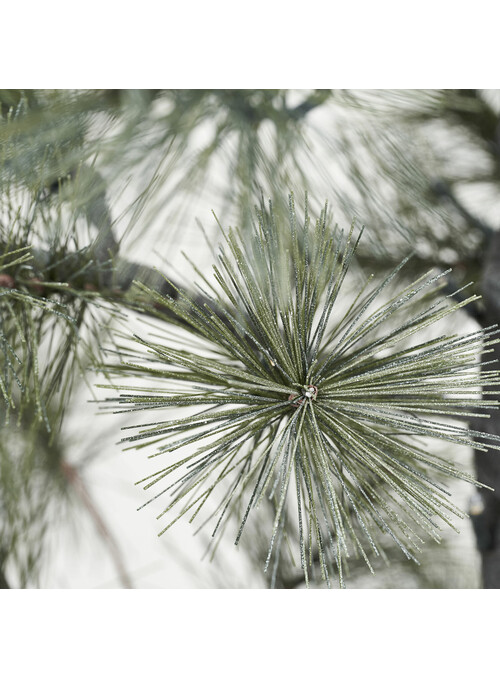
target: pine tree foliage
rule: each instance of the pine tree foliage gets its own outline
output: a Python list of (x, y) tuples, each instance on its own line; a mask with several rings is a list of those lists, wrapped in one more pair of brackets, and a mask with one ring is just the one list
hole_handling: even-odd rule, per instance
[[(192, 336), (135, 338), (137, 345), (125, 348), (121, 364), (106, 367), (106, 373), (135, 377), (129, 388), (120, 385), (119, 412), (155, 410), (156, 419), (121, 440), (137, 450), (155, 443), (154, 458), (166, 456), (169, 461), (140, 482), (165, 502), (159, 518), (180, 507), (160, 535), (186, 513), (192, 522), (220, 487), (224, 488), (211, 515), (213, 536), (234, 516), (239, 522), (236, 545), (252, 512), (266, 496), (274, 502), (275, 516), (265, 567), (272, 566), (275, 579), (287, 535), (288, 513), (297, 513), (291, 529), (298, 532), (299, 557), (306, 583), (313, 575), (313, 553), (317, 553), (320, 575), (329, 585), (335, 569), (343, 586), (344, 561), (353, 553), (361, 553), (370, 569), (370, 558), (379, 555), (378, 533), (390, 534), (409, 559), (419, 550), (417, 528), (439, 541), (438, 518), (449, 524), (454, 515), (465, 516), (454, 506), (442, 481), (447, 475), (475, 481), (450, 462), (426, 451), (419, 441), (430, 437), (460, 445), (472, 446), (474, 434), (480, 438), (475, 447), (499, 449), (500, 438), (478, 434), (449, 421), (497, 406), (498, 402), (477, 400), (482, 386), (500, 384), (498, 371), (478, 372), (478, 360), (497, 341), (495, 329), (418, 341), (418, 334), (475, 298), (460, 302), (436, 296), (442, 274), (428, 273), (384, 301), (384, 295), (406, 261), (378, 284), (368, 280), (346, 310), (338, 311), (344, 282), (357, 245), (353, 227), (347, 235), (328, 225), (326, 208), (313, 224), (306, 205), (302, 221), (298, 217), (291, 197), (288, 228), (276, 222), (272, 208), (261, 207), (251, 236), (237, 229), (224, 232), (225, 245), (221, 250), (213, 281), (205, 280), (204, 305), (182, 294), (176, 299), (149, 291), (156, 304), (163, 305), (191, 330)], [(158, 412), (166, 408), (193, 408), (199, 411), (180, 418), (158, 419)], [(140, 377), (152, 377), (158, 384), (140, 386)], [(180, 468), (184, 473), (169, 483)]]
[[(102, 346), (127, 343), (127, 365), (108, 369), (143, 380), (154, 379), (154, 394), (163, 394), (155, 409), (174, 406), (176, 413), (162, 425), (178, 464), (163, 480), (169, 464), (147, 482), (166, 494), (167, 477), (175, 478), (173, 504), (189, 516), (218, 525), (213, 547), (240, 531), (241, 555), (261, 567), (261, 552), (246, 539), (256, 525), (269, 526), (263, 561), (269, 560), (265, 576), (278, 587), (291, 581), (285, 560), (296, 562), (311, 585), (348, 573), (361, 558), (376, 569), (376, 553), (394, 555), (387, 537), (413, 559), (425, 534), (439, 538), (436, 516), (449, 523), (456, 513), (442, 483), (466, 475), (445, 456), (446, 445), (474, 445), (478, 455), (497, 443), (481, 431), (498, 432), (487, 408), (496, 406), (495, 330), (498, 315), (490, 309), (495, 290), (481, 302), (477, 282), (485, 286), (484, 256), (494, 233), (488, 223), (498, 199), (498, 92), (478, 90), (402, 90), (375, 92), (341, 90), (0, 90), (0, 455), (0, 582), (6, 566), (20, 585), (35, 585), (55, 515), (64, 515), (75, 481), (63, 432), (81, 380), (95, 381), (90, 369), (103, 362)], [(214, 279), (199, 270), (182, 284), (169, 256), (207, 202), (235, 232), (220, 232), (224, 246)], [(293, 216), (285, 198), (290, 189), (298, 196), (328, 197), (337, 222), (367, 224), (363, 237), (333, 229), (323, 214), (317, 222)], [(159, 340), (144, 336), (134, 347), (110, 330), (128, 308), (143, 322), (154, 316)], [(461, 308), (484, 329), (465, 338), (452, 332)], [(272, 214), (264, 203), (254, 226), (251, 207), (261, 187), (273, 200)], [(160, 444), (153, 425), (140, 427), (137, 445)], [(151, 266), (148, 253), (163, 246), (161, 269), (169, 281)], [(430, 434), (438, 444), (438, 459), (416, 441)], [(414, 389), (391, 393), (403, 369)], [(122, 405), (141, 415), (141, 406), (128, 391)], [(328, 361), (319, 377), (313, 359)], [(466, 420), (479, 429), (477, 437), (463, 426)], [(182, 409), (191, 405), (196, 411), (184, 421)], [(483, 372), (478, 371), (479, 355), (486, 351)], [(200, 434), (187, 447), (181, 441)], [(339, 360), (332, 354), (341, 340)], [(373, 272), (378, 283), (363, 278)]]
[[(47, 532), (54, 523), (55, 514), (51, 512), (63, 496), (65, 487), (61, 464), (64, 457), (57, 430), (65, 408), (65, 396), (74, 376), (66, 367), (77, 329), (75, 323), (64, 304), (43, 297), (40, 282), (34, 279), (30, 249), (26, 244), (20, 247), (6, 238), (0, 261), (0, 363), (1, 367), (0, 386), (4, 402), (0, 405), (1, 429), (0, 446), (1, 510), (0, 533), (0, 561), (8, 560), (17, 572), (19, 586), (23, 587), (33, 580), (39, 568)], [(62, 393), (54, 400), (55, 392), (60, 388)]]
[(495, 144), (499, 105), (498, 90), (385, 90), (382, 96), (376, 91), (345, 91), (339, 96), (345, 109), (345, 125), (322, 136), (331, 158), (342, 157), (343, 182), (339, 188), (333, 187), (335, 204), (342, 205), (342, 212), (351, 216), (354, 203), (359, 221), (372, 225), (358, 253), (372, 265), (380, 269), (391, 267), (409, 253), (409, 243), (414, 254), (413, 271), (422, 271), (431, 264), (445, 268), (453, 266), (453, 277), (479, 283), (484, 245), (489, 229), (488, 223), (498, 200), (498, 152)]
[(97, 295), (95, 290), (109, 274), (110, 258), (90, 236), (88, 223), (82, 217), (83, 193), (89, 200), (88, 180), (84, 189), (76, 174), (62, 195), (50, 188), (53, 181), (60, 187), (63, 180), (61, 159), (71, 146), (76, 154), (82, 136), (73, 129), (82, 125), (62, 126), (62, 136), (67, 136), (67, 143), (62, 141), (53, 124), (44, 131), (23, 113), (23, 101), (18, 101), (16, 113), (11, 107), (2, 127), (0, 181), (0, 382), (0, 568), (6, 563), (18, 586), (36, 585), (41, 567), (45, 564), (50, 536), (68, 510), (75, 494), (71, 486), (75, 476), (68, 462), (69, 454), (62, 430), (71, 399), (90, 365), (99, 358), (100, 345), (115, 314), (106, 293)]

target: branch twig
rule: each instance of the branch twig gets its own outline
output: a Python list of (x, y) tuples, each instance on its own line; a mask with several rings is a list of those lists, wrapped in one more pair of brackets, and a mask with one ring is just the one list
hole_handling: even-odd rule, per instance
[(116, 568), (121, 582), (124, 588), (133, 589), (133, 584), (124, 564), (122, 555), (118, 544), (105, 523), (90, 495), (83, 481), (76, 468), (66, 462), (62, 462), (62, 470), (68, 481), (74, 488), (95, 524), (96, 528), (108, 549)]
[(436, 196), (443, 198), (449, 201), (460, 215), (464, 218), (467, 223), (482, 233), (485, 238), (490, 239), (494, 233), (494, 229), (483, 221), (471, 214), (467, 208), (456, 197), (447, 183), (441, 180), (437, 180), (432, 183), (431, 187)]

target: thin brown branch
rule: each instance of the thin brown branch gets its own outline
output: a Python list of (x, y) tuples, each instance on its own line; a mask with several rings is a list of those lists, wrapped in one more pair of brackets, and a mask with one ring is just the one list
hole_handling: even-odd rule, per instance
[(121, 582), (124, 588), (130, 589), (134, 588), (130, 577), (126, 569), (121, 551), (118, 544), (97, 508), (79, 473), (75, 467), (64, 461), (61, 465), (63, 472), (68, 481), (75, 490), (92, 519), (96, 527), (98, 532), (109, 551), (119, 576)]

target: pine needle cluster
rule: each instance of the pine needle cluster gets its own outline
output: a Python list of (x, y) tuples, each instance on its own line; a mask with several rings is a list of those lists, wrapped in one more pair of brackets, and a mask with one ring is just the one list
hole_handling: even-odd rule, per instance
[(287, 531), (294, 530), (306, 585), (318, 572), (329, 586), (335, 574), (343, 587), (346, 558), (361, 555), (371, 570), (371, 559), (379, 554), (380, 534), (390, 535), (407, 557), (416, 560), (422, 530), (438, 541), (441, 521), (448, 524), (463, 513), (454, 506), (445, 482), (450, 476), (476, 482), (453, 463), (426, 449), (425, 441), (433, 438), (442, 446), (450, 444), (499, 449), (500, 439), (468, 430), (464, 422), (470, 416), (489, 416), (485, 411), (499, 403), (480, 399), (482, 387), (500, 384), (498, 371), (479, 371), (481, 356), (497, 341), (495, 327), (462, 335), (429, 337), (429, 328), (478, 297), (458, 302), (442, 294), (443, 273), (428, 273), (394, 294), (394, 283), (406, 260), (379, 283), (369, 277), (347, 305), (342, 293), (360, 236), (331, 227), (326, 206), (317, 220), (311, 220), (307, 203), (301, 220), (290, 196), (288, 224), (276, 223), (271, 204), (261, 204), (252, 233), (221, 229), (224, 239), (212, 280), (203, 277), (203, 295), (195, 299), (179, 289), (177, 300), (140, 286), (154, 302), (177, 320), (180, 332), (138, 337), (120, 346), (121, 362), (104, 366), (106, 375), (132, 377), (130, 385), (114, 385), (120, 396), (106, 400), (113, 410), (130, 413), (190, 408), (185, 416), (158, 419), (129, 429), (122, 441), (136, 450), (155, 445), (154, 459), (167, 462), (138, 483), (157, 492), (145, 505), (171, 494), (157, 518), (161, 519), (176, 508), (178, 513), (161, 530), (160, 535), (185, 514), (193, 521), (214, 500), (204, 524), (212, 520), (214, 537), (236, 518), (235, 544), (239, 543), (248, 519), (260, 520), (255, 508), (270, 499), (275, 509), (265, 568), (278, 572), (280, 553), (287, 545)]

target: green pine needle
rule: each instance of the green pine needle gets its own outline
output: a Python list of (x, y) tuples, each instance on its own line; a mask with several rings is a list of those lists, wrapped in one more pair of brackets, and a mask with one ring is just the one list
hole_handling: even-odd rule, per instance
[[(347, 235), (328, 225), (326, 206), (316, 223), (310, 221), (307, 202), (303, 219), (299, 222), (291, 195), (288, 225), (275, 223), (272, 206), (261, 205), (252, 233), (223, 232), (225, 243), (213, 272), (216, 284), (207, 283), (204, 302), (194, 301), (180, 290), (176, 300), (138, 285), (176, 318), (182, 329), (147, 339), (135, 336), (133, 346), (124, 344), (121, 364), (104, 366), (107, 374), (134, 377), (132, 386), (116, 386), (121, 395), (106, 400), (119, 412), (195, 407), (188, 415), (143, 424), (121, 440), (136, 449), (156, 445), (152, 457), (166, 460), (163, 466), (140, 481), (146, 488), (161, 488), (146, 504), (171, 494), (158, 519), (176, 508), (176, 516), (160, 531), (161, 535), (184, 514), (195, 520), (209, 499), (217, 501), (208, 516), (214, 521), (214, 536), (237, 517), (236, 545), (242, 536), (245, 525), (265, 496), (274, 502), (275, 516), (265, 568), (272, 567), (274, 582), (287, 530), (297, 530), (301, 564), (307, 584), (317, 567), (328, 586), (335, 571), (342, 587), (345, 563), (350, 554), (361, 553), (371, 570), (370, 557), (378, 555), (377, 534), (389, 533), (408, 558), (416, 559), (421, 530), (439, 541), (439, 520), (452, 525), (453, 516), (462, 516), (442, 482), (448, 477), (476, 481), (451, 463), (425, 449), (427, 439), (484, 449), (500, 449), (500, 438), (468, 430), (457, 418), (488, 415), (483, 411), (499, 403), (480, 399), (481, 388), (500, 384), (498, 371), (480, 372), (479, 359), (498, 341), (494, 327), (459, 336), (415, 337), (477, 296), (460, 303), (439, 294), (443, 274), (426, 274), (392, 297), (394, 281), (405, 261), (378, 285), (369, 280), (345, 311), (341, 291), (359, 241), (352, 227)], [(159, 387), (139, 385), (143, 378), (157, 380)]]

